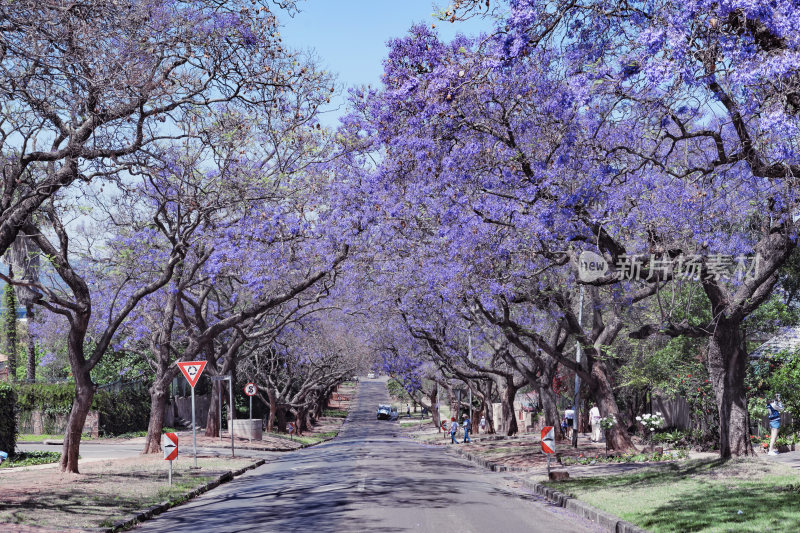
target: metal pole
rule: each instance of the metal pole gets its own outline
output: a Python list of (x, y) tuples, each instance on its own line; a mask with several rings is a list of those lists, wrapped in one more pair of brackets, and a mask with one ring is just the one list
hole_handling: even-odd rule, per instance
[[(580, 378), (576, 371), (575, 378), (574, 401), (574, 412), (573, 425), (572, 446), (577, 449), (578, 434), (578, 422), (579, 408)], [(582, 317), (584, 297), (584, 288), (581, 284), (580, 291), (579, 301), (578, 320), (582, 328)], [(576, 340), (576, 362), (580, 368), (581, 358), (581, 350), (580, 343)]]
[(219, 419), (219, 423), (218, 434), (220, 439), (222, 439), (222, 382), (218, 380), (218, 403)]
[(172, 476), (173, 466), (173, 462), (171, 459), (169, 462), (169, 482), (170, 488), (172, 485)]
[(195, 409), (195, 390), (193, 385), (191, 389), (192, 419), (193, 443), (194, 467), (197, 468), (197, 459), (196, 436)]
[(228, 377), (229, 383), (229, 397), (230, 401), (229, 406), (229, 429), (231, 436), (231, 445), (232, 457), (235, 457), (234, 443), (233, 424), (234, 417), (233, 396), (233, 387), (232, 374)]
[(250, 442), (252, 442), (252, 396), (249, 396), (249, 419), (248, 421), (251, 427), (249, 432)]

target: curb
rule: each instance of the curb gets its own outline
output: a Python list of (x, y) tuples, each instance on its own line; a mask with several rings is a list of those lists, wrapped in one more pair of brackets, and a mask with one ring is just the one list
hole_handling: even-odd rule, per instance
[(456, 448), (452, 451), (460, 456), (461, 456), (473, 463), (495, 472), (524, 472), (529, 470), (525, 468), (501, 465), (476, 456), (463, 450), (463, 448)]
[[(525, 488), (530, 490), (535, 494), (544, 498), (548, 501), (573, 513), (597, 524), (611, 532), (618, 533), (648, 533), (648, 531), (607, 512), (603, 511), (573, 497), (542, 484), (531, 481), (515, 475)], [(491, 462), (459, 449), (454, 449), (454, 453), (468, 460), (473, 463), (495, 472), (523, 472), (529, 470), (521, 467), (509, 467)]]
[(137, 514), (130, 518), (116, 522), (115, 524), (108, 528), (99, 528), (93, 530), (98, 532), (113, 533), (130, 528), (142, 522), (152, 518), (172, 508), (182, 504), (222, 484), (232, 480), (249, 470), (252, 470), (266, 463), (266, 459), (261, 459), (250, 465), (235, 471), (229, 471), (221, 475), (216, 479), (183, 495), (180, 496), (173, 500), (166, 501), (149, 508)]

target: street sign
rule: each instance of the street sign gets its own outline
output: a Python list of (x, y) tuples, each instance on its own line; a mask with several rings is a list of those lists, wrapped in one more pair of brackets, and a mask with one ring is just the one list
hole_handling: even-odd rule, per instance
[(554, 426), (544, 426), (541, 431), (541, 446), (544, 454), (555, 454), (555, 449)]
[(289, 434), (291, 435), (295, 433), (296, 433), (296, 427), (294, 423), (290, 422), (287, 425), (286, 429)]
[(177, 459), (178, 453), (178, 436), (174, 433), (165, 433), (162, 437), (162, 446), (164, 453), (164, 459), (171, 461)]
[(194, 388), (199, 379), (202, 374), (207, 363), (207, 361), (190, 361), (186, 362), (179, 362), (177, 363), (180, 369), (192, 388)]
[(254, 383), (250, 382), (245, 385), (244, 390), (244, 391), (247, 396), (251, 396), (251, 397), (255, 395), (257, 391), (257, 387)]
[(194, 467), (197, 468), (196, 424), (195, 419), (195, 386), (203, 372), (208, 361), (188, 361), (177, 363), (181, 371), (191, 386), (192, 427), (193, 445)]

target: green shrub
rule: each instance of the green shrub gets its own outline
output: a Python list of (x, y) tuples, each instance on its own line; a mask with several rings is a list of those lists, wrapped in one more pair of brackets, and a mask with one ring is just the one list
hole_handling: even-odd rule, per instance
[(0, 468), (11, 468), (53, 463), (59, 461), (61, 456), (61, 452), (35, 451), (29, 452), (22, 452), (18, 454), (11, 459), (0, 464)]
[(14, 455), (18, 429), (16, 423), (16, 416), (17, 404), (15, 391), (8, 383), (0, 383), (0, 451), (4, 451), (11, 456)]
[(45, 415), (69, 414), (75, 395), (75, 385), (70, 383), (53, 384), (41, 383), (35, 383), (31, 384), (19, 384), (13, 385), (17, 394), (17, 400), (20, 411), (26, 413), (37, 410), (41, 411)]
[(126, 387), (117, 392), (103, 391), (98, 391), (95, 396), (93, 404), (100, 414), (99, 425), (100, 434), (109, 436), (146, 430), (148, 425), (150, 406), (150, 397), (145, 387), (135, 386), (133, 387)]
[[(104, 435), (114, 435), (146, 429), (149, 416), (150, 400), (145, 386), (124, 387), (119, 391), (98, 390), (93, 397), (91, 409), (99, 412), (99, 432)], [(14, 386), (18, 398), (17, 402), (22, 420), (29, 420), (31, 411), (38, 410), (43, 413), (44, 433), (54, 433), (55, 415), (66, 415), (70, 412), (75, 395), (75, 385), (71, 383), (55, 384), (34, 383), (36, 384), (18, 384)]]

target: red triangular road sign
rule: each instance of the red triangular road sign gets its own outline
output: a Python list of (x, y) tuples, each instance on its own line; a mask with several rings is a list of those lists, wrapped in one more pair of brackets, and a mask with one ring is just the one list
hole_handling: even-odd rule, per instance
[(541, 431), (541, 443), (542, 449), (545, 454), (551, 454), (555, 452), (554, 426), (544, 426)]
[(179, 362), (177, 363), (181, 371), (186, 378), (192, 388), (194, 388), (208, 361), (189, 361), (187, 362)]

